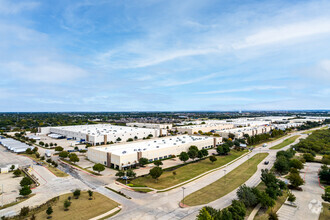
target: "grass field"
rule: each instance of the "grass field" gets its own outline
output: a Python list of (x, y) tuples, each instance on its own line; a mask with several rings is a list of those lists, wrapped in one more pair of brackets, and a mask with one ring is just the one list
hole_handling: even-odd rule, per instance
[(300, 135), (297, 135), (293, 136), (284, 140), (283, 142), (272, 147), (269, 149), (280, 149), (288, 145), (293, 143)]
[[(57, 201), (52, 205), (53, 212), (52, 219), (65, 219), (76, 220), (89, 219), (98, 216), (107, 212), (113, 209), (118, 206), (118, 204), (105, 196), (96, 192), (94, 192), (92, 200), (89, 200), (88, 192), (81, 192), (81, 196), (77, 199), (73, 198), (72, 193), (61, 195)], [(46, 219), (47, 217), (46, 210), (49, 206), (43, 206), (35, 215), (36, 219)], [(64, 211), (63, 202), (70, 196), (72, 197), (71, 201), (72, 203), (68, 211)]]
[(322, 203), (323, 207), (323, 209), (321, 213), (320, 212), (319, 220), (329, 220), (330, 218), (330, 204), (328, 203)]
[(41, 160), (34, 155), (36, 154), (22, 154), (24, 155), (31, 158), (36, 161), (41, 163), (46, 167), (55, 175), (58, 177), (65, 177), (69, 175), (64, 172), (47, 163), (45, 160)]
[(225, 177), (221, 178), (207, 186), (187, 196), (184, 200), (186, 205), (191, 206), (206, 204), (222, 197), (237, 188), (249, 179), (257, 170), (257, 166), (262, 160), (268, 156), (268, 153), (260, 153), (262, 154), (257, 154), (236, 168), (232, 171), (225, 175)]
[(138, 185), (144, 185), (156, 189), (164, 189), (181, 183), (197, 176), (211, 170), (222, 166), (228, 163), (242, 155), (248, 151), (246, 150), (244, 151), (230, 151), (230, 154), (226, 156), (216, 156), (218, 160), (213, 163), (207, 158), (204, 160), (199, 161), (195, 163), (191, 163), (181, 167), (177, 169), (175, 169), (176, 175), (173, 174), (173, 171), (164, 171), (163, 173), (157, 182), (149, 176), (140, 177), (131, 181), (131, 183)]

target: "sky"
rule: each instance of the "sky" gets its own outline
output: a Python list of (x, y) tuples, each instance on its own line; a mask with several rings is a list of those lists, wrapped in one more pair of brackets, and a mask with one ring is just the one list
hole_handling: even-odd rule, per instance
[(196, 0), (84, 0), (77, 1), (67, 0), (0, 0), (0, 112), (61, 111), (210, 111), (330, 109), (330, 1), (278, 0), (274, 1)]

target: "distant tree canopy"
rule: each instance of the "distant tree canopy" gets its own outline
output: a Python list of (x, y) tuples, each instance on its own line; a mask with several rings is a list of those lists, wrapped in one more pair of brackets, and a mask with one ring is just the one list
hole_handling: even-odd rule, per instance
[(300, 152), (316, 154), (314, 153), (329, 154), (330, 154), (330, 129), (323, 129), (321, 130), (316, 130), (305, 139), (301, 139), (300, 142), (295, 145), (294, 146), (295, 149)]

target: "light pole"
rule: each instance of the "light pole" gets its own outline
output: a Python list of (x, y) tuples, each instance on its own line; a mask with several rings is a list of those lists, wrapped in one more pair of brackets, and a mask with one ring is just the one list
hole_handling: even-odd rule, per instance
[(184, 193), (185, 187), (182, 187), (183, 193), (182, 207), (183, 209), (184, 207)]

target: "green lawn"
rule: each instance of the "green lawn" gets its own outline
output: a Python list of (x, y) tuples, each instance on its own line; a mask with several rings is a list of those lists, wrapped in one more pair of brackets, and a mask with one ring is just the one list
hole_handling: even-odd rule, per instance
[(328, 203), (322, 203), (323, 207), (323, 209), (321, 213), (320, 212), (319, 220), (329, 220), (330, 218), (330, 204)]
[(230, 151), (230, 154), (226, 156), (216, 156), (218, 160), (213, 163), (207, 158), (204, 160), (199, 161), (195, 163), (191, 163), (176, 169), (175, 168), (176, 175), (173, 174), (173, 171), (165, 171), (161, 176), (157, 182), (149, 176), (141, 177), (135, 179), (130, 182), (136, 185), (144, 185), (156, 189), (164, 189), (181, 183), (197, 176), (211, 170), (222, 166), (232, 161), (247, 152), (247, 150), (243, 151), (236, 151), (232, 150), (234, 151)]
[(293, 136), (284, 140), (283, 142), (272, 147), (269, 149), (280, 149), (288, 145), (293, 143), (300, 135), (297, 135)]
[[(87, 192), (81, 192), (81, 196), (77, 199), (73, 198), (71, 193), (62, 195), (51, 205), (53, 210), (52, 219), (69, 219), (73, 220), (75, 219), (79, 220), (88, 219), (101, 215), (113, 209), (119, 205), (119, 204), (115, 202), (107, 197), (99, 193), (95, 192), (93, 194), (93, 199), (89, 201), (89, 197)], [(31, 216), (34, 212), (36, 219), (47, 219), (46, 209), (48, 208), (48, 205), (43, 205), (40, 209), (33, 211), (28, 215)], [(63, 205), (64, 201), (70, 196), (72, 197), (71, 201), (72, 203), (68, 211), (65, 211)]]
[(262, 154), (257, 154), (227, 174), (222, 178), (221, 178), (207, 186), (189, 195), (184, 199), (184, 203), (189, 206), (193, 206), (205, 204), (209, 203), (224, 196), (225, 195), (234, 190), (244, 183), (257, 171), (257, 167), (260, 162), (268, 156), (268, 153), (260, 153)]

